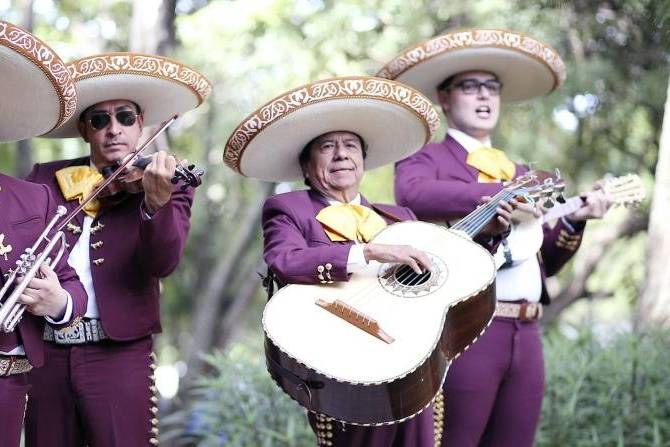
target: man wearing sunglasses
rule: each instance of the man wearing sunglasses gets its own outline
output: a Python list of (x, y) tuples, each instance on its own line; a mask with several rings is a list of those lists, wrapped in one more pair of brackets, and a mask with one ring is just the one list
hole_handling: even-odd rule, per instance
[[(152, 154), (142, 178), (143, 191), (103, 203), (95, 201), (66, 228), (66, 236), (71, 248), (69, 262), (78, 272), (89, 296), (88, 309), (79, 326), (68, 333), (49, 326), (44, 334), (46, 354), (45, 371), (31, 378), (32, 389), (26, 415), (26, 446), (75, 447), (89, 445), (99, 447), (156, 445), (158, 441), (157, 412), (154, 379), (153, 335), (161, 331), (159, 316), (159, 280), (172, 273), (180, 261), (189, 231), (193, 189), (182, 190), (171, 182), (178, 161), (172, 156), (160, 151)], [(184, 83), (196, 78), (183, 77), (167, 78), (177, 64), (180, 71), (188, 68), (156, 56), (117, 53), (90, 57), (68, 64), (80, 96), (76, 122), (48, 135), (56, 137), (81, 137), (90, 147), (90, 156), (35, 165), (28, 179), (49, 186), (61, 204), (71, 209), (90, 193), (102, 178), (100, 170), (122, 160), (137, 147), (146, 126), (157, 125), (169, 117), (197, 107), (207, 95)], [(92, 77), (89, 68), (107, 67)]]
[[(431, 97), (442, 106), (449, 125), (445, 141), (429, 144), (412, 156), (396, 164), (395, 192), (398, 204), (408, 207), (422, 220), (450, 222), (474, 210), (482, 196), (492, 196), (501, 191), (503, 183), (527, 172), (529, 167), (509, 161), (505, 152), (491, 147), (491, 136), (499, 120), (501, 101), (521, 101), (546, 94), (559, 87), (565, 77), (565, 66), (554, 49), (528, 36), (511, 31), (474, 29), (457, 32), (438, 37), (407, 51), (385, 66), (380, 75), (405, 82)], [(464, 447), (485, 446), (532, 447), (539, 419), (544, 389), (544, 366), (539, 324), (542, 306), (549, 302), (545, 278), (554, 274), (572, 257), (579, 246), (586, 219), (602, 217), (610, 204), (600, 191), (587, 192), (584, 206), (552, 227), (537, 220), (533, 230), (537, 244), (528, 250), (518, 238), (503, 241), (499, 250), (504, 262), (496, 277), (496, 292), (498, 303), (492, 323), (478, 341), (452, 363), (443, 386), (446, 408), (443, 445)]]

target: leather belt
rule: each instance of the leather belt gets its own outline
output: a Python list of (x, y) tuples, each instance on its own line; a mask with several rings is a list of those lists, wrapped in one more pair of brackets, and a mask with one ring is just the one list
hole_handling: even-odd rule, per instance
[(74, 324), (61, 329), (55, 329), (49, 325), (45, 325), (43, 340), (65, 345), (72, 345), (97, 342), (110, 338), (104, 331), (99, 319), (83, 319)]
[(519, 303), (499, 301), (496, 304), (496, 308), (494, 316), (498, 317), (515, 318), (524, 321), (528, 321), (539, 320), (542, 316), (543, 311), (541, 303), (531, 302), (523, 302)]
[(20, 374), (28, 372), (33, 368), (26, 357), (22, 356), (0, 356), (0, 376), (5, 377), (7, 376)]

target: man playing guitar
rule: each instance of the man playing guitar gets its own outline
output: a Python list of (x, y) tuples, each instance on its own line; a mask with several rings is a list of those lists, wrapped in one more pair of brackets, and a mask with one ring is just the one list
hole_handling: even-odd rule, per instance
[[(493, 195), (502, 189), (501, 183), (526, 173), (529, 168), (511, 162), (502, 151), (491, 148), (491, 135), (499, 119), (501, 100), (519, 101), (546, 94), (558, 87), (565, 77), (565, 68), (558, 54), (550, 47), (525, 35), (511, 31), (474, 29), (450, 33), (408, 50), (386, 65), (378, 75), (403, 82), (416, 88), (440, 104), (447, 117), (449, 127), (444, 141), (428, 145), (412, 156), (396, 164), (395, 192), (398, 203), (411, 208), (420, 219), (450, 221), (471, 212), (482, 195)], [(549, 302), (544, 278), (555, 273), (573, 256), (580, 243), (586, 219), (603, 217), (610, 203), (598, 189), (585, 194), (583, 206), (554, 225), (537, 226), (543, 244), (537, 256), (508, 263), (497, 274), (496, 285), (498, 303), (494, 320), (485, 334), (451, 365), (445, 382), (446, 420), (443, 446), (531, 446), (539, 419), (544, 389), (544, 369), (539, 323), (542, 305)], [(515, 247), (506, 242), (501, 249), (514, 253)]]

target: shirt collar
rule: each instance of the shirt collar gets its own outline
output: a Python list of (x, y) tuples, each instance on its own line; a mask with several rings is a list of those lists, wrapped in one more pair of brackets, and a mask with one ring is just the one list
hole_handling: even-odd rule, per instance
[(483, 142), (457, 129), (453, 128), (448, 128), (447, 134), (453, 138), (469, 153), (473, 151), (482, 147), (491, 147), (491, 142), (490, 138), (486, 138)]
[[(360, 205), (361, 203), (361, 197), (359, 192), (350, 202), (347, 203), (351, 204)], [(344, 204), (344, 203), (337, 200), (325, 197), (329, 204), (330, 205), (339, 205)]]

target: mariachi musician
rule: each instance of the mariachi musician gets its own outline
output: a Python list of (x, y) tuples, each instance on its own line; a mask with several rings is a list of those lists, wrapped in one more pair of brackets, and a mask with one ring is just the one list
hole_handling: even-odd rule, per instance
[[(39, 274), (30, 279), (24, 292), (19, 296), (18, 305), (27, 311), (13, 332), (0, 331), (0, 418), (2, 425), (0, 432), (0, 447), (19, 447), (27, 395), (29, 370), (42, 366), (44, 357), (42, 338), (45, 317), (54, 327), (61, 329), (82, 317), (86, 309), (86, 294), (74, 271), (63, 256), (53, 270), (45, 263), (39, 269)], [(74, 86), (63, 61), (43, 42), (23, 29), (0, 20), (0, 96), (2, 103), (0, 110), (0, 142), (31, 138), (49, 131), (64, 123), (72, 116), (77, 101)], [(55, 214), (56, 203), (47, 188), (0, 174), (0, 269), (4, 286), (23, 251), (34, 244)], [(11, 297), (8, 292), (2, 299), (7, 308), (11, 307), (6, 300)]]
[[(113, 196), (90, 203), (66, 231), (71, 251), (69, 262), (77, 270), (88, 293), (88, 311), (76, 327), (65, 331), (49, 324), (44, 332), (46, 359), (44, 372), (31, 377), (32, 388), (26, 415), (26, 446), (137, 446), (157, 443), (156, 399), (153, 372), (153, 334), (160, 332), (159, 309), (159, 280), (169, 275), (180, 262), (190, 225), (190, 211), (193, 198), (192, 189), (182, 190), (171, 183), (178, 161), (163, 151), (152, 154), (141, 181), (143, 192), (128, 194), (120, 190), (121, 200)], [(172, 116), (198, 107), (211, 91), (211, 84), (196, 71), (177, 62), (157, 56), (128, 53), (112, 53), (86, 57), (68, 64), (79, 95), (75, 121), (46, 135), (52, 137), (80, 137), (90, 145), (90, 156), (35, 165), (28, 177), (30, 181), (47, 185), (60, 203), (71, 210), (101, 181), (100, 170), (118, 162), (136, 148), (144, 127), (158, 124)]]
[[(427, 145), (414, 155), (396, 164), (395, 192), (398, 202), (412, 209), (420, 219), (431, 221), (451, 221), (470, 213), (476, 206), (480, 196), (497, 194), (503, 187), (502, 183), (528, 172), (528, 167), (511, 162), (504, 151), (491, 147), (491, 135), (498, 122), (501, 101), (520, 101), (547, 94), (560, 86), (565, 78), (565, 67), (558, 53), (551, 47), (526, 35), (514, 31), (474, 29), (453, 32), (430, 40), (404, 52), (385, 66), (378, 75), (410, 84), (442, 106), (449, 125), (444, 141)], [(496, 277), (497, 306), (493, 322), (484, 335), (457, 359), (450, 368), (444, 386), (446, 408), (444, 446), (531, 446), (539, 419), (544, 389), (544, 368), (539, 323), (543, 304), (550, 302), (545, 282), (547, 276), (556, 274), (574, 254), (580, 244), (586, 220), (603, 216), (610, 204), (603, 192), (596, 189), (585, 194), (584, 206), (551, 226), (536, 221), (537, 245), (526, 257), (518, 255), (528, 251), (522, 239), (511, 237), (499, 247), (504, 264)]]
[[(279, 283), (323, 284), (326, 288), (332, 282), (348, 281), (352, 274), (385, 263), (409, 264), (415, 271), (433, 268), (425, 253), (407, 245), (387, 245), (370, 242), (378, 232), (388, 225), (400, 221), (416, 219), (406, 207), (372, 204), (360, 193), (359, 187), (365, 171), (400, 159), (419, 149), (439, 125), (439, 119), (426, 98), (406, 86), (376, 78), (348, 77), (320, 81), (289, 91), (264, 106), (241, 123), (228, 141), (225, 158), (227, 164), (242, 175), (270, 181), (303, 180), (309, 189), (276, 195), (267, 199), (263, 207), (264, 259)], [(367, 427), (339, 422), (325, 415), (310, 412), (309, 420), (320, 446), (374, 447), (433, 446), (440, 433), (434, 433), (434, 414), (439, 421), (442, 403), (437, 402), (407, 421), (379, 427)], [(497, 211), (508, 219), (512, 208), (504, 202)], [(503, 231), (509, 223), (502, 218), (490, 231)], [(298, 325), (299, 321), (286, 321), (286, 325)], [(318, 334), (304, 334), (317, 340)]]

